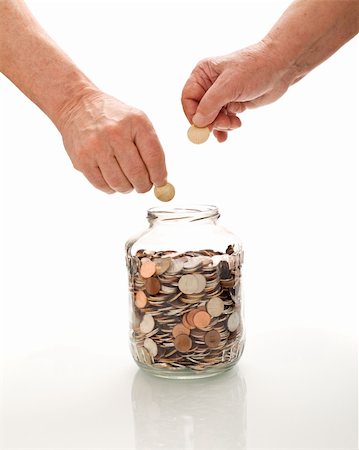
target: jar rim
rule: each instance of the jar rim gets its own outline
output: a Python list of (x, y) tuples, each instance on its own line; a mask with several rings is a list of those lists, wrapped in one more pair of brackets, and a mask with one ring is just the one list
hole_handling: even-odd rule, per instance
[(157, 219), (163, 221), (169, 221), (182, 220), (193, 221), (210, 218), (218, 218), (220, 215), (217, 206), (204, 204), (194, 205), (188, 205), (186, 206), (182, 205), (168, 206), (170, 207), (164, 206), (152, 207), (147, 210), (147, 217), (150, 222)]

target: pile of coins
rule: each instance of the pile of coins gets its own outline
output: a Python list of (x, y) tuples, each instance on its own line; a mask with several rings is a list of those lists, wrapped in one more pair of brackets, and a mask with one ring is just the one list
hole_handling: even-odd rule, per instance
[(183, 253), (171, 251), (152, 251), (138, 250), (136, 255), (127, 257), (132, 315), (131, 332), (131, 346), (134, 359), (141, 365), (173, 370), (188, 369), (194, 371), (201, 371), (213, 367), (226, 366), (236, 361), (242, 352), (244, 343), (241, 300), (241, 271), (243, 252), (236, 252), (231, 244), (224, 253), (211, 250), (190, 251)]

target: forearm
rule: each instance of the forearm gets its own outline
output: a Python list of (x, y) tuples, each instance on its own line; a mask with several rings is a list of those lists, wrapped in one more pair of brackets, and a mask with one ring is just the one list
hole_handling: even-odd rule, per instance
[(69, 108), (83, 95), (96, 89), (89, 79), (79, 70), (71, 60), (51, 39), (36, 21), (22, 0), (0, 0), (0, 71), (16, 85), (19, 89), (45, 112), (59, 129), (64, 111)]
[(263, 40), (266, 45), (278, 60), (280, 69), (286, 72), (290, 84), (296, 82), (310, 71), (328, 58), (359, 32), (359, 0), (296, 0), (288, 8)]

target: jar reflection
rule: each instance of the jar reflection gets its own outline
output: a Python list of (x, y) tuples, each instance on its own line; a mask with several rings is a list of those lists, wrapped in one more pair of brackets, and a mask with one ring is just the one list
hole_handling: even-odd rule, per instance
[(189, 450), (205, 449), (212, 450), (246, 449), (246, 387), (244, 378), (236, 368), (218, 377), (206, 379), (176, 381), (169, 379), (160, 379), (147, 374), (142, 371), (138, 371), (134, 379), (132, 387), (132, 403), (134, 418), (136, 450), (178, 449)]

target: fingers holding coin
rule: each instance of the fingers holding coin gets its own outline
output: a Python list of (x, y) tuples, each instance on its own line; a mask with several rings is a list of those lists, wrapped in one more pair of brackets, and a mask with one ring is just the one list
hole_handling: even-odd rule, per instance
[(194, 125), (191, 125), (187, 133), (188, 138), (192, 143), (197, 144), (201, 144), (207, 141), (210, 135), (210, 133), (212, 130), (214, 135), (219, 142), (223, 142), (227, 139), (228, 131), (241, 127), (241, 120), (237, 117), (235, 113), (229, 112), (224, 108), (223, 108), (217, 116), (214, 122), (206, 127), (198, 127)]

